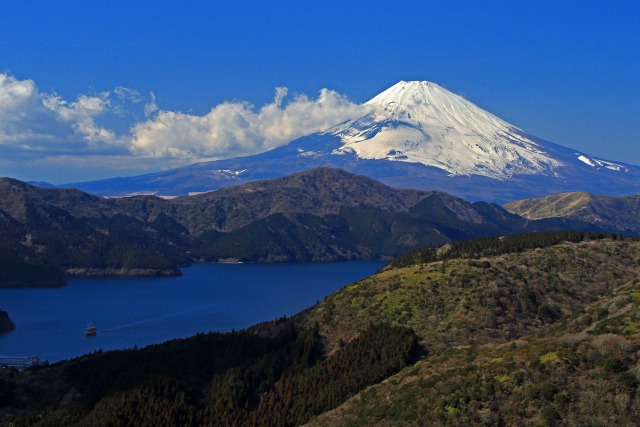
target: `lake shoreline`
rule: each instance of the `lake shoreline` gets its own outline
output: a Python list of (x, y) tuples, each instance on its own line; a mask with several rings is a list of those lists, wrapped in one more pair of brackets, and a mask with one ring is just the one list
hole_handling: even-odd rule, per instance
[(65, 271), (67, 277), (148, 277), (175, 277), (180, 276), (184, 273), (179, 268), (171, 269), (132, 268), (134, 269), (116, 268), (108, 267), (110, 268), (70, 268)]
[(144, 268), (116, 268), (112, 267), (102, 268), (96, 268), (80, 267), (68, 268), (64, 270), (64, 280), (44, 280), (32, 282), (25, 282), (13, 281), (0, 284), (0, 289), (7, 288), (58, 288), (68, 286), (66, 279), (85, 278), (149, 278), (178, 277), (184, 274), (183, 269), (199, 265), (278, 265), (287, 264), (310, 265), (340, 263), (359, 262), (386, 262), (392, 258), (387, 257), (381, 257), (377, 259), (363, 259), (332, 261), (298, 262), (287, 263), (275, 262), (245, 262), (235, 258), (225, 258), (214, 261), (195, 261), (189, 264), (179, 266), (179, 268), (162, 269)]
[[(198, 263), (183, 269), (183, 275), (170, 277), (84, 276), (68, 277), (68, 286), (57, 288), (0, 288), (1, 309), (8, 311), (17, 329), (0, 335), (0, 354), (17, 355), (38, 355), (42, 361), (54, 362), (99, 351), (119, 350), (150, 345), (209, 332), (222, 332), (245, 329), (263, 322), (298, 313), (346, 285), (374, 273), (382, 266), (382, 262), (354, 261), (356, 262), (267, 264), (208, 264)], [(85, 329), (88, 322), (94, 323), (99, 331), (96, 336), (85, 336)]]

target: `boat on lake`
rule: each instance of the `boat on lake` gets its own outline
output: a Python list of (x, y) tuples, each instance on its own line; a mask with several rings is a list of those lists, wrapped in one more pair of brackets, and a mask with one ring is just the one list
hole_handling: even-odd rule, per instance
[(93, 336), (97, 335), (97, 330), (96, 326), (92, 323), (88, 323), (86, 328), (85, 329), (85, 335), (88, 336)]

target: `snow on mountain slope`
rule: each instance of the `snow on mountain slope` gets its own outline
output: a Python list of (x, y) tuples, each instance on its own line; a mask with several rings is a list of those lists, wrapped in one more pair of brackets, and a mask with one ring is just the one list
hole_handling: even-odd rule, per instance
[(615, 171), (628, 171), (628, 168), (622, 165), (607, 161), (591, 157), (588, 157), (580, 153), (576, 153), (578, 156), (578, 160), (592, 167), (597, 169), (604, 168)]
[(372, 108), (371, 113), (333, 128), (326, 132), (340, 137), (343, 144), (333, 154), (355, 153), (361, 159), (383, 159), (419, 163), (445, 170), (451, 175), (481, 175), (497, 179), (505, 179), (517, 174), (538, 174), (553, 175), (553, 170), (563, 163), (551, 157), (535, 142), (525, 136), (524, 132), (473, 104), (433, 83), (424, 81), (402, 81), (365, 103)]

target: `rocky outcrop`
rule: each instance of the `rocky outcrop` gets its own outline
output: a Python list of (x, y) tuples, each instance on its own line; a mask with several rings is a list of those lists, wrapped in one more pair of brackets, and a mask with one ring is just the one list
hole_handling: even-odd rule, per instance
[(6, 311), (0, 310), (0, 333), (10, 331), (15, 329), (15, 324), (11, 319)]

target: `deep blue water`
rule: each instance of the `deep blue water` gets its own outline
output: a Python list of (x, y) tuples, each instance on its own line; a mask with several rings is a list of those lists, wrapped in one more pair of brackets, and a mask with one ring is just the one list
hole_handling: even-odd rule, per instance
[[(37, 355), (42, 360), (53, 362), (78, 356), (100, 349), (107, 350), (131, 348), (191, 336), (200, 332), (240, 329), (285, 315), (291, 316), (345, 285), (371, 274), (382, 266), (383, 262), (345, 262), (339, 263), (305, 264), (221, 264), (197, 265), (183, 270), (183, 276), (171, 278), (76, 278), (68, 280), (69, 286), (58, 288), (0, 289), (0, 308), (7, 311), (16, 324), (16, 331), (0, 334), (0, 356), (24, 356)], [(88, 337), (83, 334), (87, 322), (93, 322), (98, 328), (98, 336)]]

